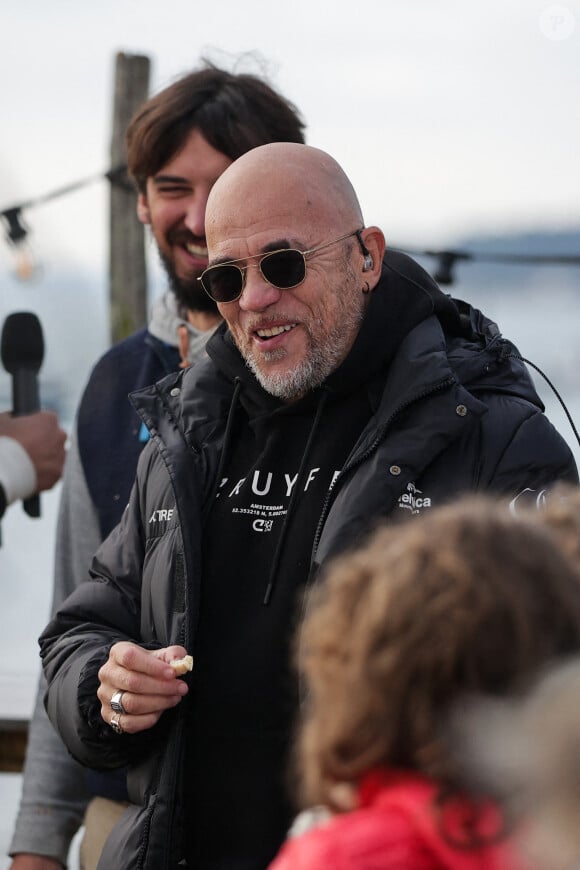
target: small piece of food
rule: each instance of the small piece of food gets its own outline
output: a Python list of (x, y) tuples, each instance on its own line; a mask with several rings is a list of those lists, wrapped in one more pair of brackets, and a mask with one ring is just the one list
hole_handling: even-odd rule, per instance
[(192, 671), (193, 667), (193, 657), (190, 655), (185, 655), (184, 657), (179, 659), (175, 659), (170, 662), (171, 667), (173, 667), (177, 675), (181, 675), (186, 673)]

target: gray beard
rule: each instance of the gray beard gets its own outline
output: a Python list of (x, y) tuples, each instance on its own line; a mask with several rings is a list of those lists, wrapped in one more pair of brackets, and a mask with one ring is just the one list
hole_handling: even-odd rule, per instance
[[(357, 333), (364, 315), (363, 309), (359, 311), (350, 311), (346, 318), (328, 334), (324, 345), (310, 347), (306, 358), (296, 366), (294, 370), (285, 374), (277, 374), (269, 375), (260, 370), (252, 354), (244, 354), (244, 361), (258, 382), (266, 392), (284, 401), (296, 400), (322, 384), (332, 372), (336, 370), (346, 356), (344, 342), (345, 330), (348, 334)], [(282, 360), (287, 352), (280, 350), (265, 355), (266, 360), (272, 362)]]

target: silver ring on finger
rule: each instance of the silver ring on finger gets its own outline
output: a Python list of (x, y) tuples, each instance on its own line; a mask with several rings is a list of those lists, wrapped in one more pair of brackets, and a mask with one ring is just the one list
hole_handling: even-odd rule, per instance
[(122, 703), (122, 697), (125, 691), (119, 690), (112, 695), (110, 702), (110, 706), (115, 713), (126, 714), (127, 712)]
[(109, 723), (114, 732), (118, 734), (123, 734), (124, 732), (120, 722), (121, 716), (122, 714), (119, 712), (115, 712), (111, 718), (110, 723)]

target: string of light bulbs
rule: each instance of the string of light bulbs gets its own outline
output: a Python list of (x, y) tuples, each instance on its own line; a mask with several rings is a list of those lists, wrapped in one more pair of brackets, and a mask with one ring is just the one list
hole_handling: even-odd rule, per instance
[[(32, 277), (34, 269), (29, 266), (29, 258), (24, 256), (26, 243), (30, 231), (23, 218), (23, 212), (83, 188), (98, 181), (107, 180), (112, 184), (132, 189), (126, 170), (126, 165), (122, 164), (103, 172), (76, 181), (37, 197), (0, 210), (0, 218), (5, 222), (5, 237), (9, 245), (13, 247), (17, 258), (16, 273), (21, 279), (26, 280)], [(404, 246), (395, 246), (394, 249), (413, 256), (435, 259), (437, 265), (432, 275), (439, 284), (452, 285), (455, 279), (454, 270), (458, 262), (480, 262), (527, 265), (549, 265), (580, 266), (580, 254), (561, 255), (543, 254), (522, 254), (483, 252), (450, 249), (434, 250), (419, 250)]]
[(65, 185), (47, 193), (0, 210), (0, 218), (5, 222), (5, 239), (13, 249), (15, 256), (15, 270), (17, 277), (24, 281), (32, 278), (35, 270), (34, 259), (28, 246), (29, 229), (23, 217), (22, 212), (81, 189), (97, 181), (108, 180), (111, 184), (115, 184), (132, 189), (126, 171), (126, 165), (123, 164), (112, 168), (103, 173), (98, 173)]

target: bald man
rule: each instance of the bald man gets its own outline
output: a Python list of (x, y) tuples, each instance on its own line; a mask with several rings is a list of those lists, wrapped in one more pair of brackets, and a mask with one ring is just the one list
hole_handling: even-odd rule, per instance
[[(416, 263), (401, 254), (386, 252), (382, 230), (365, 226), (357, 196), (341, 168), (328, 154), (308, 146), (279, 143), (253, 149), (233, 163), (216, 182), (208, 199), (206, 225), (210, 264), (199, 280), (225, 320), (207, 345), (209, 358), (132, 397), (152, 436), (140, 459), (136, 484), (122, 522), (101, 547), (93, 562), (92, 579), (74, 592), (41, 637), (50, 716), (73, 755), (91, 767), (129, 766), (130, 805), (108, 840), (99, 867), (258, 870), (267, 866), (283, 839), (294, 809), (287, 777), (289, 745), (300, 694), (289, 653), (306, 592), (329, 559), (354, 544), (378, 521), (422, 514), (466, 490), (491, 490), (517, 502), (542, 493), (556, 480), (579, 480), (570, 449), (549, 423), (523, 363), (492, 322), (466, 304), (446, 297)], [(170, 661), (192, 654), (192, 670), (179, 677)]]

